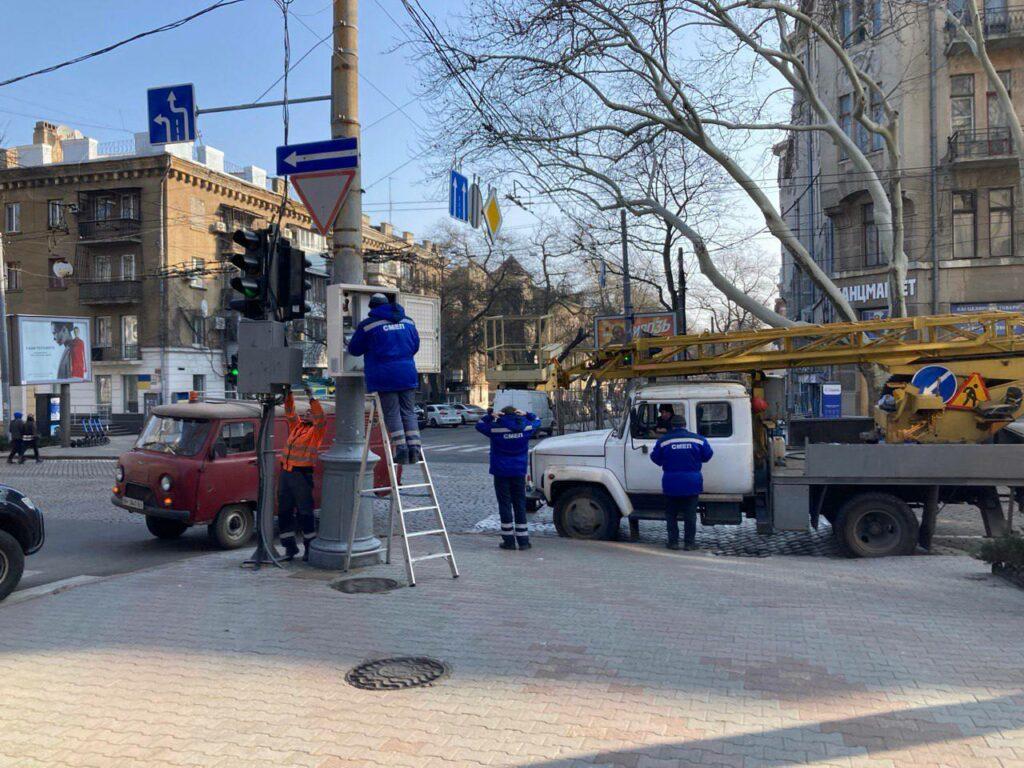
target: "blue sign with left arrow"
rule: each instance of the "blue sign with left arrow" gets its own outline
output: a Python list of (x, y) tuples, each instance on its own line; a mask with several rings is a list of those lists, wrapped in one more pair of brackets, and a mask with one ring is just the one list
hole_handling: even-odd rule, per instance
[(928, 395), (939, 395), (946, 404), (953, 398), (959, 388), (955, 374), (946, 367), (937, 365), (929, 365), (921, 368), (912, 377), (911, 384), (923, 394)]
[(181, 84), (151, 88), (147, 90), (149, 142), (152, 145), (182, 142), (193, 142), (196, 138), (196, 108), (194, 84)]
[(277, 175), (281, 176), (320, 171), (327, 171), (347, 169), (354, 169), (358, 167), (358, 146), (356, 138), (341, 138), (301, 144), (279, 146), (276, 151), (277, 165)]

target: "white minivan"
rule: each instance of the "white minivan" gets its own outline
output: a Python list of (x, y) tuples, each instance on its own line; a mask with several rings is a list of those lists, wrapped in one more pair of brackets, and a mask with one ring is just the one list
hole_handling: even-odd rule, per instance
[(510, 405), (526, 413), (532, 413), (538, 417), (541, 423), (540, 431), (549, 436), (553, 434), (555, 424), (554, 415), (547, 393), (535, 390), (520, 390), (505, 389), (496, 391), (492, 406), (494, 413), (498, 414), (504, 408)]

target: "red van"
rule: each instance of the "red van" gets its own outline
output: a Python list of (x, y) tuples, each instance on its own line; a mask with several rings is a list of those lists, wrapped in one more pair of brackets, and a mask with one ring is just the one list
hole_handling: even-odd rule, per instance
[[(245, 546), (254, 532), (254, 512), (258, 491), (257, 446), (260, 410), (258, 403), (248, 401), (180, 403), (155, 407), (133, 449), (119, 457), (112, 499), (115, 505), (134, 513), (145, 514), (148, 530), (159, 539), (177, 538), (190, 526), (207, 524), (210, 537), (220, 548), (229, 549)], [(275, 451), (282, 451), (288, 432), (283, 407), (278, 407), (274, 433)], [(323, 403), (328, 422), (321, 452), (331, 444), (334, 428), (333, 403)], [(314, 501), (319, 508), (322, 466), (318, 464), (314, 473)], [(295, 407), (300, 414), (306, 407), (305, 400), (298, 400)]]

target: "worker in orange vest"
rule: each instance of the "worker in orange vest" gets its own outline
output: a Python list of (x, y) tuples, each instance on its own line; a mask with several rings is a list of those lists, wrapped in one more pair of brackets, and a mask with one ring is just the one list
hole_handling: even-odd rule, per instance
[(326, 430), (326, 416), (318, 400), (313, 397), (309, 388), (305, 386), (304, 390), (309, 400), (309, 407), (299, 416), (296, 412), (293, 394), (289, 391), (285, 399), (285, 412), (288, 429), (288, 437), (281, 458), (282, 470), (280, 474), (278, 507), (280, 538), (285, 550), (285, 559), (292, 560), (298, 552), (295, 527), (295, 511), (302, 530), (304, 549), (303, 560), (308, 561), (311, 541), (315, 538), (315, 522), (313, 512), (314, 467), (319, 459), (319, 448)]

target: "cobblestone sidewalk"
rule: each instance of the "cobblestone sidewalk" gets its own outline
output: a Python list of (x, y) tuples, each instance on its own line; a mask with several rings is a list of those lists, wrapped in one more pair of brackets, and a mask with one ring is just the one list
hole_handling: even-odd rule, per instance
[[(19, 766), (440, 766), (612, 767), (842, 765), (879, 766), (1024, 766), (1024, 593), (987, 576), (982, 565), (966, 558), (922, 557), (858, 562), (827, 558), (730, 558), (628, 545), (538, 539), (532, 552), (498, 552), (492, 536), (455, 536), (462, 576), (452, 581), (442, 561), (420, 565), (418, 587), (381, 594), (344, 594), (328, 587), (326, 575), (297, 567), (289, 572), (242, 572), (237, 553), (216, 554), (0, 608), (0, 766)], [(451, 675), (430, 688), (369, 693), (346, 685), (345, 672), (360, 661), (399, 655), (431, 656), (451, 665)], [(363, 574), (400, 576), (402, 569), (378, 567)]]

